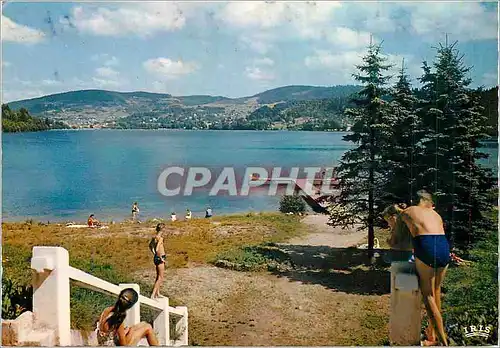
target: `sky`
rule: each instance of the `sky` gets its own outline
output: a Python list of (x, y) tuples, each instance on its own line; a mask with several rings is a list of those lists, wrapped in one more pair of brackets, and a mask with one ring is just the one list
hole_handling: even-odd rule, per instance
[(421, 74), (422, 60), (433, 62), (438, 44), (457, 41), (457, 48), (464, 56), (465, 65), (474, 66), (470, 74), (474, 86), (494, 87), (498, 80), (498, 12), (497, 3), (461, 2), (337, 2), (329, 1), (307, 2), (271, 2), (249, 1), (223, 2), (113, 2), (19, 3), (7, 1), (2, 10), (2, 102), (31, 98), (59, 92), (83, 89), (101, 89), (121, 91), (146, 91), (185, 95), (203, 94), (236, 97), (248, 96), (273, 88), (288, 85), (306, 85), (329, 86), (355, 83), (352, 76), (370, 42), (382, 43), (382, 51), (393, 66), (391, 73), (397, 74), (403, 61), (414, 83)]

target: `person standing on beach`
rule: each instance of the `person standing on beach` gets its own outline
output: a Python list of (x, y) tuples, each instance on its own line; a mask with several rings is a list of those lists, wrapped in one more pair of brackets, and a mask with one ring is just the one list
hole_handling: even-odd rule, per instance
[(211, 218), (212, 216), (212, 210), (209, 206), (206, 211), (205, 219), (206, 218)]
[(135, 201), (132, 207), (132, 219), (133, 221), (137, 221), (137, 218), (140, 211), (138, 205), (137, 201), (136, 203)]
[(188, 210), (187, 208), (186, 213), (185, 219), (187, 220), (190, 220), (192, 218), (192, 214), (189, 208)]
[(171, 221), (173, 222), (177, 221), (176, 213), (174, 212), (172, 212), (171, 217)]
[(156, 278), (154, 286), (152, 291), (151, 298), (154, 299), (160, 297), (164, 297), (160, 295), (160, 288), (162, 283), (164, 279), (164, 275), (166, 262), (166, 255), (164, 246), (163, 233), (165, 227), (165, 223), (159, 223), (156, 227), (156, 234), (151, 240), (149, 244), (149, 248), (153, 255), (153, 262), (155, 266), (156, 272)]
[(450, 249), (448, 241), (446, 237), (442, 218), (434, 209), (434, 204), (432, 195), (423, 190), (417, 192), (419, 200), (418, 205), (409, 207), (401, 211), (401, 217), (411, 232), (414, 248), (415, 264), (423, 299), (431, 324), (426, 331), (428, 337), (426, 341), (422, 342), (425, 346), (437, 345), (438, 341), (443, 345), (447, 347), (448, 343), (444, 327), (441, 312), (441, 285), (445, 276), (450, 259)]

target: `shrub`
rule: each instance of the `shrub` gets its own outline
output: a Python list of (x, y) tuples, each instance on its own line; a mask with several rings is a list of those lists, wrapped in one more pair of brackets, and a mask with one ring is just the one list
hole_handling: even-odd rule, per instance
[[(493, 230), (481, 232), (488, 238), (478, 243), (467, 253), (469, 258), (474, 263), (470, 266), (450, 268), (443, 284), (443, 314), (449, 336), (456, 345), (497, 345), (498, 315), (498, 239), (497, 231)], [(465, 330), (473, 326), (479, 329), (481, 324), (484, 330), (489, 325), (491, 334), (487, 338), (477, 337), (465, 337)]]
[(304, 213), (306, 209), (306, 206), (304, 200), (299, 195), (293, 194), (295, 195), (285, 195), (281, 198), (280, 203), (279, 211), (283, 213)]
[(14, 319), (24, 312), (32, 310), (32, 295), (33, 291), (31, 286), (27, 286), (23, 285), (17, 283), (11, 279), (4, 277), (2, 280), (2, 319)]

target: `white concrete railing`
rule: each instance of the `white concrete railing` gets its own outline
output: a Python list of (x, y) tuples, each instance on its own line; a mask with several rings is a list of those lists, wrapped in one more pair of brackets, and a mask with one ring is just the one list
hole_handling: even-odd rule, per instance
[[(42, 246), (33, 248), (33, 256), (31, 260), (31, 268), (36, 271), (33, 281), (33, 312), (38, 325), (54, 330), (56, 334), (58, 346), (71, 346), (70, 319), (70, 280), (74, 281), (76, 285), (106, 294), (117, 295), (125, 288), (132, 287), (140, 294), (140, 290), (138, 284), (125, 284), (115, 285), (86, 273), (69, 265), (69, 255), (66, 249), (59, 247), (51, 247)], [(187, 307), (170, 307), (168, 298), (162, 298), (155, 300), (140, 295), (137, 303), (127, 313), (125, 324), (130, 326), (140, 322), (140, 304), (157, 311), (158, 315), (154, 321), (153, 328), (161, 345), (188, 345), (188, 314)], [(177, 317), (176, 332), (181, 332), (178, 340), (170, 340), (170, 315)]]
[(406, 261), (397, 261), (392, 262), (390, 271), (391, 275), (391, 301), (389, 331), (390, 345), (409, 346), (420, 345), (421, 319), (421, 297), (414, 263), (410, 263)]

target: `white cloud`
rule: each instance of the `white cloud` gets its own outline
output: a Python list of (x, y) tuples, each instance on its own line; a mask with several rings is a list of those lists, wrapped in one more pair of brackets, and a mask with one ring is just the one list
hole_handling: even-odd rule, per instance
[(42, 80), (41, 84), (45, 86), (49, 86), (60, 85), (61, 83), (60, 81), (52, 79), (45, 79), (43, 80)]
[(340, 47), (348, 49), (364, 48), (368, 46), (370, 42), (370, 33), (367, 32), (357, 31), (344, 27), (337, 27), (328, 32), (327, 35), (328, 40), (333, 44)]
[(43, 91), (39, 89), (28, 88), (20, 89), (11, 89), (5, 90), (7, 89), (3, 88), (1, 94), (2, 92), (2, 99), (3, 101), (8, 103), (9, 102), (20, 100), (33, 98), (40, 97), (44, 95)]
[(102, 63), (106, 66), (114, 66), (119, 65), (119, 60), (115, 56), (111, 56), (110, 58), (103, 62), (105, 63)]
[(277, 27), (286, 24), (291, 24), (299, 29), (308, 27), (318, 23), (327, 22), (335, 10), (342, 5), (338, 2), (329, 1), (313, 2), (275, 2), (253, 1), (239, 1), (228, 3), (219, 14), (218, 18), (225, 23), (236, 28), (268, 28)]
[(110, 78), (116, 78), (119, 76), (119, 72), (111, 68), (107, 67), (100, 67), (95, 70), (97, 76), (101, 77)]
[(28, 44), (33, 44), (38, 43), (44, 40), (45, 34), (39, 30), (35, 29), (16, 23), (6, 16), (2, 15), (2, 41), (7, 41)]
[(105, 66), (112, 67), (110, 66), (115, 66), (119, 65), (120, 61), (119, 60), (116, 56), (112, 56), (106, 53), (102, 53), (104, 54), (96, 54), (90, 57), (92, 61), (100, 62)]
[(128, 81), (120, 76), (119, 72), (107, 66), (103, 66), (95, 69), (95, 74), (92, 78), (92, 83), (94, 84), (94, 88), (114, 88), (122, 86), (127, 85)]
[(121, 86), (122, 83), (120, 81), (112, 79), (108, 79), (96, 77), (94, 77), (96, 76), (92, 77), (92, 83), (93, 81), (95, 87), (100, 88), (113, 88)]
[(260, 33), (256, 32), (257, 33), (251, 33), (247, 35), (245, 34), (239, 37), (240, 42), (243, 46), (248, 48), (260, 54), (265, 54), (272, 48), (272, 43), (275, 39), (274, 37), (268, 34), (264, 33)]
[(267, 57), (265, 57), (263, 58), (255, 59), (254, 62), (255, 66), (256, 65), (273, 66), (274, 65), (274, 61), (271, 59)]
[(250, 27), (257, 27), (266, 28), (276, 26), (281, 22), (286, 4), (284, 3), (253, 1), (239, 1), (237, 2), (230, 2), (225, 6), (219, 15), (219, 19), (232, 26), (241, 28)]
[(331, 26), (330, 21), (335, 10), (342, 5), (338, 2), (325, 1), (317, 2), (275, 2), (253, 1), (239, 1), (227, 3), (217, 14), (216, 18), (231, 29), (236, 30), (240, 41), (243, 45), (260, 54), (266, 54), (276, 41), (291, 40), (298, 38), (311, 38), (325, 26)]
[[(351, 75), (358, 72), (355, 66), (363, 64), (363, 56), (366, 55), (366, 51), (359, 50), (353, 51), (347, 51), (336, 53), (324, 50), (316, 50), (314, 54), (306, 57), (304, 61), (306, 67), (316, 70), (322, 70), (327, 74), (331, 74), (335, 84), (346, 84), (357, 83)], [(405, 63), (406, 72), (409, 76), (412, 82), (416, 83), (422, 72), (419, 64), (413, 55), (383, 54), (386, 60), (384, 64), (393, 66), (385, 74), (393, 76), (393, 81), (401, 69), (403, 58)]]
[(429, 40), (439, 40), (444, 41), (445, 34), (448, 33), (450, 40), (468, 41), (472, 40), (493, 39), (497, 39), (498, 32), (496, 11), (488, 11), (483, 4), (476, 2), (460, 3), (460, 5), (449, 3), (430, 2), (428, 3), (410, 3), (400, 4), (401, 7), (409, 12), (411, 29), (414, 34), (425, 37)]
[(154, 3), (140, 3), (122, 4), (115, 8), (99, 7), (95, 8), (78, 6), (73, 8), (70, 18), (61, 19), (61, 23), (77, 28), (80, 31), (102, 36), (126, 36), (130, 35), (147, 36), (164, 31), (173, 31), (182, 28), (186, 22), (186, 18), (182, 4), (171, 2), (158, 2)]
[(198, 65), (193, 62), (184, 62), (180, 60), (174, 61), (168, 58), (160, 57), (153, 59), (149, 59), (142, 64), (146, 71), (152, 74), (158, 75), (164, 79), (175, 79), (184, 75), (187, 75), (192, 73), (198, 69)]
[(261, 68), (257, 67), (246, 67), (245, 72), (246, 77), (253, 80), (260, 81), (268, 81), (273, 80), (275, 79), (275, 75), (273, 73), (264, 71)]
[(334, 53), (324, 50), (316, 50), (315, 54), (306, 57), (304, 62), (307, 67), (313, 69), (323, 69), (325, 72), (335, 76), (336, 80), (333, 82), (336, 84), (349, 84), (354, 82), (352, 75), (356, 65), (362, 63), (362, 52), (354, 51), (347, 51), (339, 53)]

